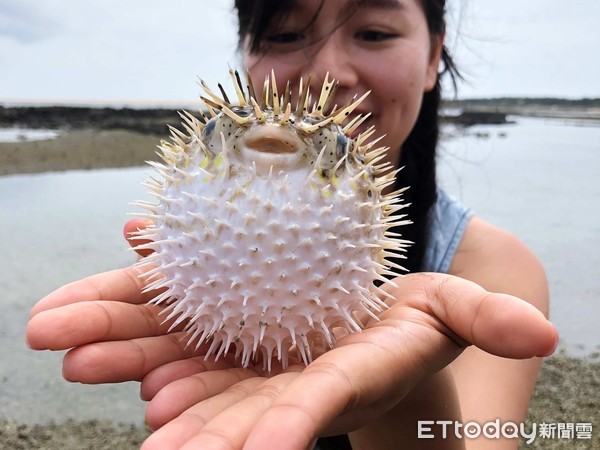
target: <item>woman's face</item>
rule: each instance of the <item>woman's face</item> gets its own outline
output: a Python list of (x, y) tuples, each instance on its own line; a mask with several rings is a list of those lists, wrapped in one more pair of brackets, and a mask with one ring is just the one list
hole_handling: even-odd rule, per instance
[(281, 93), (287, 80), (297, 87), (301, 76), (305, 80), (312, 73), (312, 88), (319, 90), (327, 72), (340, 83), (333, 104), (343, 105), (356, 94), (360, 95), (370, 90), (370, 94), (356, 111), (362, 113), (372, 112), (371, 117), (358, 131), (374, 124), (378, 135), (386, 135), (380, 144), (391, 147), (390, 162), (397, 166), (400, 148), (416, 121), (424, 92), (432, 89), (436, 80), (443, 37), (432, 39), (427, 26), (426, 18), (418, 0), (365, 0), (358, 7), (353, 0), (302, 0), (283, 22), (266, 30), (263, 50), (256, 53), (245, 51), (244, 62), (256, 83), (261, 82), (274, 68)]

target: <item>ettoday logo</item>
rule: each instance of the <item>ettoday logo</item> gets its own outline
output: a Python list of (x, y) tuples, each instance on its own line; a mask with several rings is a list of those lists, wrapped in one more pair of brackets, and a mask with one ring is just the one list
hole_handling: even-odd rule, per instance
[(518, 439), (523, 438), (526, 444), (530, 444), (538, 438), (543, 439), (592, 439), (592, 423), (534, 423), (528, 426), (523, 423), (508, 422), (502, 423), (498, 419), (481, 424), (475, 422), (468, 422), (464, 424), (458, 421), (444, 420), (424, 420), (418, 422), (418, 439), (448, 438), (451, 432), (455, 438), (477, 439), (481, 436), (490, 439)]

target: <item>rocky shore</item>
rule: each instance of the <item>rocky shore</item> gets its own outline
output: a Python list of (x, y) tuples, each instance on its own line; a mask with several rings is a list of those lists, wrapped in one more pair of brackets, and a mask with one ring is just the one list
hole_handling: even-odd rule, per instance
[(59, 106), (37, 107), (32, 106), (14, 107), (6, 107), (0, 106), (0, 127), (15, 127), (39, 129), (39, 128), (73, 130), (91, 129), (100, 130), (113, 130), (117, 129), (137, 132), (145, 134), (163, 135), (168, 133), (168, 125), (178, 125), (180, 121), (176, 110), (163, 109), (103, 108), (89, 107)]
[[(163, 109), (103, 108), (55, 106), (47, 107), (6, 107), (0, 106), (0, 127), (46, 128), (51, 129), (78, 130), (85, 129), (108, 130), (120, 129), (147, 134), (163, 135), (168, 133), (168, 125), (178, 126), (179, 122), (177, 110)], [(477, 108), (463, 111), (459, 114), (444, 116), (444, 121), (465, 126), (476, 124), (499, 124), (506, 123), (506, 114), (502, 111)]]

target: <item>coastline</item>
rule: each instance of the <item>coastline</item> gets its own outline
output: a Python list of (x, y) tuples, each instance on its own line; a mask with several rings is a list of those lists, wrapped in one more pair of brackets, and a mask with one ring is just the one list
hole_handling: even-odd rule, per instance
[(59, 136), (52, 139), (11, 142), (0, 142), (0, 176), (5, 175), (25, 174), (72, 170), (84, 170), (138, 166), (144, 165), (146, 160), (156, 158), (156, 147), (160, 142), (160, 137), (153, 135), (145, 135), (135, 131), (119, 130), (105, 130), (85, 129), (83, 130), (61, 131)]
[[(156, 147), (162, 139), (168, 139), (169, 126), (180, 127), (179, 110), (171, 109), (95, 108), (91, 107), (46, 106), (42, 107), (24, 106), (6, 107), (0, 104), (0, 130), (55, 130), (59, 135), (51, 139), (28, 140), (26, 133), (14, 142), (0, 142), (0, 176), (7, 175), (70, 170), (81, 170), (141, 166), (148, 160), (156, 160)], [(522, 116), (570, 121), (600, 127), (600, 101), (579, 105), (555, 103), (546, 104), (540, 101), (516, 99), (497, 103), (491, 100), (445, 101), (444, 106), (446, 113), (441, 116), (441, 124), (450, 124), (462, 129), (481, 124), (496, 125), (510, 124), (512, 116)]]
[[(156, 159), (156, 146), (164, 139), (168, 137), (170, 124), (178, 127), (180, 120), (176, 110), (160, 109), (102, 108), (54, 106), (35, 107), (27, 106), (8, 107), (0, 106), (0, 130), (24, 131), (12, 142), (0, 142), (0, 176), (7, 175), (72, 170), (82, 170), (142, 166), (146, 160)], [(27, 130), (54, 130), (59, 136), (49, 139), (27, 139)]]
[[(104, 122), (96, 118), (95, 124), (88, 118), (81, 119), (78, 126), (48, 122), (38, 117), (38, 126), (26, 121), (10, 125), (17, 127), (52, 128), (61, 130), (59, 136), (53, 139), (0, 142), (0, 175), (15, 175), (70, 170), (84, 170), (120, 167), (144, 166), (146, 160), (157, 159), (155, 152), (160, 140), (167, 138), (168, 131), (163, 124), (168, 121), (178, 122), (177, 111), (160, 111), (160, 128), (152, 128), (158, 120), (148, 118), (130, 122), (110, 120), (112, 112), (108, 111)], [(521, 449), (585, 449), (600, 448), (600, 355), (596, 352), (580, 358), (563, 351), (544, 361), (526, 422), (528, 430), (532, 424), (593, 423), (592, 440), (538, 439), (528, 446), (521, 440)], [(21, 449), (51, 449), (72, 450), (81, 448), (98, 449), (118, 448), (123, 449), (138, 448), (148, 433), (143, 427), (102, 421), (59, 420), (53, 424), (34, 424), (11, 421), (9, 417), (0, 419), (0, 448)], [(558, 117), (571, 121), (573, 113), (565, 110), (550, 116), (548, 112), (544, 117)], [(505, 110), (500, 116), (487, 115), (487, 119), (506, 120)], [(581, 111), (577, 114), (578, 120), (586, 117), (593, 122), (597, 116), (587, 116)], [(480, 123), (483, 116), (471, 116), (476, 123)], [(131, 422), (139, 422), (140, 418), (134, 417)]]

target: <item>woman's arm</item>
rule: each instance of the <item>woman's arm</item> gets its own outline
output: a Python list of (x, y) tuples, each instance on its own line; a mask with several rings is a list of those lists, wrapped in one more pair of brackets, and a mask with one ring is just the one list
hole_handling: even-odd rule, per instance
[[(549, 302), (547, 281), (541, 264), (526, 246), (511, 234), (487, 223), (475, 216), (469, 223), (455, 259), (450, 269), (452, 274), (475, 282), (489, 291), (511, 294), (529, 302), (548, 317)], [(472, 420), (481, 424), (499, 419), (501, 423), (514, 422), (518, 424), (525, 420), (529, 403), (538, 375), (541, 359), (510, 360), (491, 355), (475, 347), (469, 347), (451, 366), (458, 392), (464, 424)], [(467, 449), (517, 449), (518, 439), (480, 439), (466, 441)], [(506, 342), (514, 336), (507, 335), (498, 337)]]

